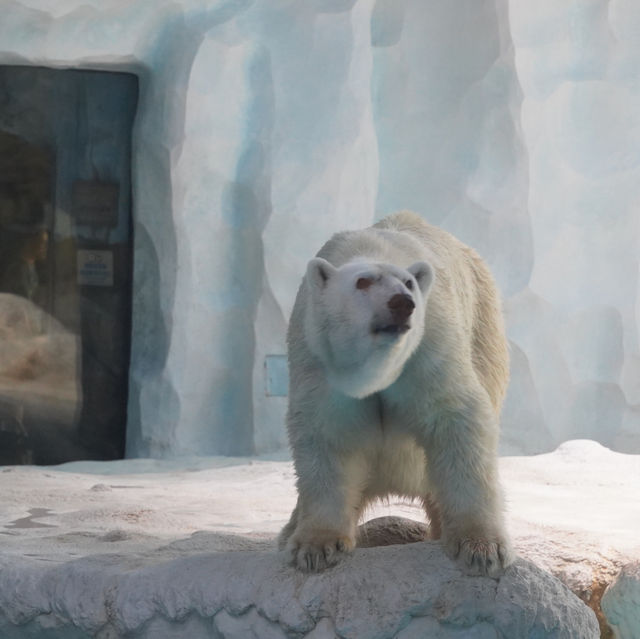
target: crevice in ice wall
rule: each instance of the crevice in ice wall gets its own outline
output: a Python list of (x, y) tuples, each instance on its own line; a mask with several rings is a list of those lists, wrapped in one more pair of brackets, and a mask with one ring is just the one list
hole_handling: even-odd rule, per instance
[[(136, 353), (131, 362), (137, 366), (130, 374), (128, 412), (128, 426), (126, 434), (126, 450), (133, 456), (143, 455), (143, 450), (157, 457), (168, 451), (168, 445), (172, 437), (171, 431), (161, 427), (175, 423), (179, 420), (178, 410), (179, 400), (174, 389), (164, 376), (170, 337), (169, 328), (160, 307), (160, 259), (152, 240), (144, 225), (138, 224), (134, 229), (136, 252), (140, 255), (145, 255), (144, 260), (139, 260), (136, 273), (137, 285), (135, 296), (136, 311), (140, 317), (149, 319), (133, 334)], [(139, 425), (143, 424), (140, 403), (140, 396), (147, 380), (156, 380), (152, 387), (155, 394), (154, 402), (165, 416), (164, 421), (160, 423), (154, 420), (143, 430)], [(150, 391), (145, 387), (145, 394)]]
[(212, 397), (211, 414), (208, 421), (215, 432), (214, 449), (225, 454), (245, 454), (254, 452), (253, 371), (256, 354), (256, 337), (255, 332), (257, 307), (262, 291), (264, 267), (262, 232), (271, 214), (271, 132), (273, 127), (274, 101), (270, 54), (266, 48), (260, 47), (250, 55), (245, 71), (248, 85), (247, 108), (244, 116), (245, 128), (233, 183), (227, 184), (222, 195), (221, 214), (229, 231), (229, 262), (224, 278), (223, 290), (231, 301), (230, 312), (216, 326), (216, 340), (212, 345), (212, 357), (220, 356), (221, 361), (226, 361), (229, 367), (224, 377), (215, 381), (211, 393)]
[(269, 208), (268, 187), (268, 151), (263, 148), (259, 132), (262, 127), (269, 128), (268, 96), (263, 100), (263, 82), (268, 88), (268, 58), (261, 67), (261, 48), (246, 42), (227, 43), (216, 36), (231, 16), (223, 10), (224, 21), (213, 17), (209, 22), (191, 14), (189, 21), (198, 32), (187, 31), (183, 36), (193, 41), (193, 58), (188, 68), (183, 140), (180, 151), (174, 155), (172, 179), (181, 189), (174, 197), (174, 214), (181, 230), (177, 266), (178, 283), (173, 314), (174, 326), (169, 366), (181, 402), (179, 420), (175, 425), (173, 453), (202, 454), (249, 454), (253, 452), (253, 420), (251, 396), (251, 379), (254, 349), (253, 327), (262, 267), (259, 220)]
[[(209, 9), (184, 10), (176, 5), (161, 10), (172, 13), (150, 38), (144, 42), (142, 55), (148, 72), (143, 74), (141, 84), (141, 117), (134, 133), (134, 181), (138, 193), (145, 196), (136, 198), (134, 213), (136, 227), (145, 226), (159, 257), (158, 282), (139, 280), (145, 273), (145, 261), (134, 261), (134, 312), (133, 345), (130, 376), (132, 393), (128, 427), (128, 454), (160, 456), (190, 452), (212, 453), (216, 450), (211, 441), (215, 436), (209, 411), (201, 409), (208, 405), (211, 393), (210, 376), (202, 373), (202, 357), (213, 359), (202, 342), (207, 333), (202, 328), (206, 314), (202, 309), (202, 293), (198, 289), (200, 268), (208, 273), (210, 246), (202, 246), (202, 231), (198, 232), (199, 202), (193, 202), (191, 181), (198, 183), (199, 174), (196, 170), (184, 177), (179, 170), (184, 163), (185, 146), (190, 140), (187, 130), (187, 102), (193, 81), (192, 72), (194, 61), (206, 35), (212, 28), (229, 20), (248, 6), (248, 2), (228, 2)], [(170, 340), (165, 367), (150, 374), (144, 362), (146, 354), (137, 352), (137, 344), (155, 323), (168, 324)], [(138, 291), (158, 290), (161, 314), (149, 316), (144, 308), (137, 308)], [(193, 258), (203, 262), (194, 268)], [(137, 255), (144, 255), (135, 243)], [(243, 440), (239, 432), (236, 440)]]

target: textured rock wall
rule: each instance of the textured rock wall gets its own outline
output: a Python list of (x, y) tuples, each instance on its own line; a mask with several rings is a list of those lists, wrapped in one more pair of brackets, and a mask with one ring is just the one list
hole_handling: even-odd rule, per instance
[(285, 326), (305, 263), (333, 231), (366, 225), (394, 209), (413, 208), (478, 249), (492, 267), (503, 293), (512, 353), (512, 384), (504, 412), (502, 452), (529, 453), (550, 450), (566, 438), (591, 437), (617, 450), (640, 451), (639, 218), (637, 214), (639, 85), (637, 77), (639, 8), (632, 1), (561, 3), (518, 0), (465, 0), (463, 9), (445, 0), (315, 0), (303, 3), (235, 0), (127, 3), (74, 0), (5, 2), (0, 30), (0, 62), (118, 69), (138, 73), (141, 93), (134, 135), (134, 199), (135, 233), (134, 318), (128, 432), (128, 455), (233, 454), (276, 449), (284, 445), (285, 381), (278, 362), (285, 353)]

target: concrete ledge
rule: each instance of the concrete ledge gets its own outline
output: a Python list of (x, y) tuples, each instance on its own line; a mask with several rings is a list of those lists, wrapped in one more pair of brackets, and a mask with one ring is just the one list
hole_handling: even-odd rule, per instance
[(208, 637), (278, 639), (286, 638), (400, 638), (437, 637), (441, 639), (550, 637), (568, 639), (595, 639), (600, 636), (594, 613), (554, 577), (526, 561), (518, 560), (500, 580), (465, 576), (444, 555), (436, 542), (422, 542), (414, 544), (357, 550), (351, 558), (320, 575), (304, 575), (285, 565), (283, 554), (270, 551), (237, 551), (190, 555), (167, 561), (148, 555), (102, 555), (55, 563), (12, 557), (0, 558), (0, 633), (3, 638), (43, 637), (53, 639), (142, 637), (146, 639), (181, 637), (196, 639)]

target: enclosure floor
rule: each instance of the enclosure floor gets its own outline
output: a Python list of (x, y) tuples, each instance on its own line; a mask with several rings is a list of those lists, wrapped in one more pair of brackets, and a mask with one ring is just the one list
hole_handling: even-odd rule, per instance
[[(191, 458), (174, 461), (128, 460), (113, 462), (77, 462), (55, 467), (12, 466), (0, 468), (0, 571), (12, 576), (2, 580), (13, 592), (0, 592), (0, 606), (10, 606), (11, 596), (22, 602), (32, 592), (42, 597), (42, 590), (32, 589), (32, 577), (41, 566), (69, 566), (81, 559), (91, 558), (104, 563), (104, 555), (112, 555), (119, 570), (158, 565), (173, 559), (190, 559), (201, 553), (252, 550), (275, 552), (275, 536), (286, 522), (295, 502), (295, 477), (291, 461), (261, 458)], [(605, 578), (612, 580), (620, 565), (640, 558), (640, 512), (636, 492), (640, 481), (640, 456), (615, 453), (589, 440), (568, 442), (552, 453), (529, 457), (504, 457), (499, 464), (506, 495), (508, 524), (518, 553), (559, 577), (576, 592), (582, 579), (589, 586), (596, 577), (590, 572), (595, 565), (609, 574)], [(389, 514), (424, 520), (420, 506), (393, 498), (368, 512), (366, 519)]]

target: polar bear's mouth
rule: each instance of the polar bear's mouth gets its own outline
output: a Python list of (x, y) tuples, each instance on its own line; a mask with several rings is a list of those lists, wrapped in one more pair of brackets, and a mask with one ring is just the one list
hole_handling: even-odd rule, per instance
[(388, 324), (379, 326), (374, 326), (372, 330), (373, 334), (383, 334), (393, 336), (398, 336), (404, 334), (410, 330), (410, 325), (406, 323), (400, 324), (392, 323)]

